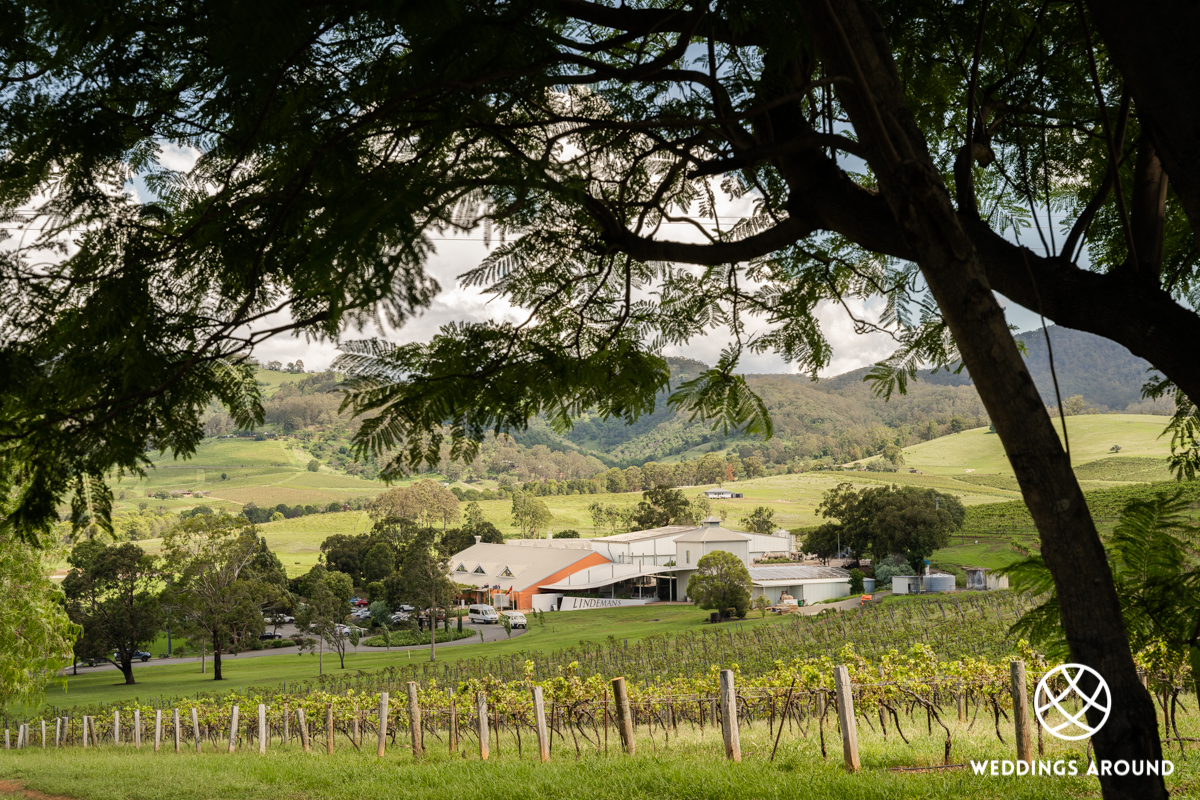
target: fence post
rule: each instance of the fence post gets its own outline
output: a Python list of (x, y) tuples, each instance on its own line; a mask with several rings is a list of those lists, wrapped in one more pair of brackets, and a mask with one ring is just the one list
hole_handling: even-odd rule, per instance
[(19, 750), (24, 749), (24, 742), (26, 735), (26, 730), (27, 726), (23, 723), (18, 723), (16, 749)]
[(259, 751), (260, 755), (265, 754), (266, 752), (268, 734), (266, 722), (266, 709), (265, 705), (260, 703), (258, 706), (258, 721), (259, 743)]
[(1010, 664), (1015, 733), (1017, 753), (1017, 760), (1026, 762), (1027, 766), (1032, 767), (1032, 745), (1027, 692), (1025, 664), (1022, 660), (1014, 660)]
[[(181, 752), (182, 746), (182, 735), (180, 717), (178, 708), (173, 708), (172, 713), (174, 748), (176, 753)], [(195, 737), (197, 752), (200, 752), (200, 739), (198, 733), (198, 718), (197, 711), (193, 706), (192, 711), (192, 718), (196, 733)]]
[(290, 711), (289, 707), (286, 703), (283, 707), (282, 732), (282, 744), (286, 746), (289, 744), (289, 723)]
[(162, 714), (161, 709), (156, 709), (155, 714), (154, 752), (159, 752), (161, 747), (162, 721)]
[(485, 693), (481, 691), (477, 693), (477, 717), (479, 748), (481, 760), (485, 761), (489, 758), (488, 723), (488, 717), (487, 702)]
[(326, 743), (327, 755), (333, 755), (335, 743), (334, 736), (334, 715), (331, 703), (326, 703), (325, 709), (326, 711)]
[(382, 758), (385, 754), (386, 740), (388, 728), (388, 716), (389, 694), (387, 691), (382, 691), (380, 695), (377, 756)]
[(618, 730), (625, 750), (630, 755), (635, 754), (635, 748), (632, 715), (624, 676), (612, 679)]
[(846, 665), (835, 666), (834, 673), (837, 696), (839, 723), (842, 732), (845, 768), (850, 772), (857, 772), (861, 767), (857, 744), (856, 725), (852, 687)]
[[(191, 709), (191, 716), (196, 752), (198, 753), (202, 752), (202, 743), (198, 718), (198, 710), (194, 705)], [(181, 747), (181, 734), (178, 713), (176, 709), (174, 718), (176, 731), (175, 740), (176, 751), (178, 752)]]
[(40, 724), (41, 730), (41, 748), (46, 749), (47, 738), (46, 729), (46, 721), (43, 719)]
[(536, 730), (540, 760), (544, 763), (549, 762), (550, 756), (544, 700), (542, 687), (534, 686), (532, 690), (533, 708), (535, 716)]
[(62, 729), (62, 717), (55, 719), (55, 749), (60, 748), (62, 739), (61, 733)]
[(453, 689), (447, 687), (448, 713), (448, 738), (449, 752), (453, 754), (457, 751), (458, 735), (457, 709), (454, 699), (454, 694)]
[(134, 728), (133, 732), (134, 736), (134, 744), (136, 749), (140, 749), (141, 745), (141, 728), (140, 709), (135, 709), (134, 714)]
[(957, 686), (956, 697), (957, 714), (958, 722), (964, 722), (964, 692), (963, 683), (960, 679)]
[(303, 708), (297, 708), (297, 717), (303, 752), (310, 752), (310, 745), (308, 731)]
[[(82, 745), (85, 750), (89, 747), (88, 722), (88, 715), (82, 715)], [(8, 749), (8, 730), (6, 727), (5, 736), (5, 748)]]
[(228, 753), (234, 753), (237, 741), (239, 708), (235, 703), (232, 707), (231, 718), (230, 737), (228, 747)]
[(726, 758), (737, 763), (741, 762), (740, 735), (738, 721), (737, 699), (733, 671), (727, 669), (720, 672), (720, 698), (722, 713), (722, 732)]
[(423, 735), (421, 725), (421, 716), (418, 697), (418, 688), (416, 682), (410, 681), (407, 683), (408, 705), (413, 756), (418, 758), (423, 755)]

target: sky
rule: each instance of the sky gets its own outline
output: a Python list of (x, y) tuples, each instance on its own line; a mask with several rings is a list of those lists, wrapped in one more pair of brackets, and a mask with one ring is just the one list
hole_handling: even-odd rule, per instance
[[(473, 288), (465, 288), (458, 285), (457, 276), (477, 266), (488, 255), (489, 247), (477, 233), (438, 239), (426, 269), (442, 288), (430, 306), (398, 330), (372, 325), (361, 331), (349, 330), (342, 335), (347, 340), (377, 337), (397, 344), (429, 340), (441, 326), (457, 321), (523, 320), (522, 312)], [(867, 366), (889, 357), (896, 347), (894, 340), (882, 333), (857, 334), (850, 316), (838, 305), (823, 301), (816, 312), (833, 354), (830, 364), (819, 375), (828, 378)], [(303, 336), (278, 335), (261, 343), (252, 354), (262, 363), (277, 360), (285, 364), (301, 359), (306, 370), (326, 370), (339, 353), (337, 342), (310, 339)], [(730, 339), (727, 331), (716, 330), (704, 337), (691, 340), (686, 346), (666, 347), (664, 355), (689, 357), (713, 365)], [(741, 371), (746, 374), (795, 373), (798, 369), (774, 353), (746, 353), (742, 356)], [(197, 151), (167, 143), (161, 150), (160, 163), (169, 169), (185, 171), (193, 167)], [(998, 295), (1010, 322), (1023, 332), (1042, 326), (1037, 315)], [(753, 196), (728, 199), (718, 190), (718, 213), (723, 217), (744, 217), (751, 212)], [(876, 322), (883, 307), (883, 299), (851, 302), (855, 316)], [(699, 234), (686, 225), (671, 227), (664, 238), (698, 242)], [(135, 179), (126, 186), (136, 203), (151, 199), (145, 184)], [(751, 333), (766, 327), (762, 320), (752, 319), (747, 327)], [(277, 325), (282, 319), (269, 317), (259, 324), (262, 329)]]
[[(453, 321), (522, 320), (519, 311), (474, 289), (459, 287), (457, 276), (477, 266), (489, 250), (477, 236), (468, 236), (436, 241), (436, 251), (426, 268), (442, 287), (431, 306), (399, 330), (381, 329), (371, 326), (361, 331), (351, 330), (344, 334), (346, 339), (378, 337), (397, 343), (426, 341), (442, 326)], [(817, 316), (833, 350), (833, 359), (819, 377), (831, 377), (873, 364), (891, 355), (897, 345), (885, 334), (856, 334), (852, 320), (841, 307), (825, 301), (818, 308)], [(336, 342), (307, 340), (302, 337), (278, 336), (259, 345), (254, 354), (262, 363), (276, 359), (285, 364), (300, 359), (307, 370), (320, 370), (328, 367), (339, 352)], [(713, 365), (730, 340), (727, 331), (717, 330), (702, 339), (694, 339), (687, 346), (666, 348), (664, 355), (689, 357)], [(795, 373), (798, 369), (774, 353), (745, 353), (740, 370), (745, 373)], [(1010, 323), (1024, 331), (1041, 327), (1038, 316), (1000, 296)], [(875, 321), (883, 307), (883, 300), (852, 304), (855, 315)]]

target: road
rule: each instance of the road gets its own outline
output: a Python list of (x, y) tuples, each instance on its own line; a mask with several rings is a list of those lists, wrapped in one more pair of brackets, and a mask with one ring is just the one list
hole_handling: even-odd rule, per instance
[[(230, 659), (239, 660), (274, 655), (297, 654), (298, 649), (295, 645), (279, 648), (245, 651), (236, 655), (227, 653), (222, 656), (223, 660)], [(468, 622), (464, 619), (464, 628), (482, 632), (484, 643), (508, 638), (502, 625), (496, 624), (486, 625)], [(134, 661), (134, 668), (141, 668), (169, 664), (199, 663), (202, 659), (196, 655), (187, 657), (166, 659), (154, 658), (147, 662)], [(478, 635), (450, 642), (438, 642), (438, 649), (460, 645), (481, 643)], [(106, 670), (117, 670), (116, 665), (106, 663), (95, 667), (88, 667), (83, 664), (79, 664), (79, 675)], [(393, 646), (390, 651), (421, 650), (428, 649), (429, 645), (425, 644), (399, 647)], [(277, 629), (286, 639), (296, 632), (295, 625), (283, 625)], [(365, 648), (360, 645), (359, 653), (378, 652), (387, 652), (382, 648)], [(527, 629), (513, 628), (511, 636), (516, 637), (525, 633)], [(63, 675), (73, 674), (69, 667), (62, 671)], [(206, 660), (211, 661), (211, 653)]]

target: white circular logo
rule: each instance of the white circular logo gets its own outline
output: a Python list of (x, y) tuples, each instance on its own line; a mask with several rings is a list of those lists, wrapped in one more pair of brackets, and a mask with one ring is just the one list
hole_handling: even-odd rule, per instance
[[(1074, 741), (1085, 739), (1097, 732), (1107, 721), (1111, 707), (1111, 695), (1107, 683), (1097, 671), (1083, 664), (1067, 663), (1053, 668), (1042, 677), (1036, 688), (1034, 696), (1034, 709), (1040, 724), (1052, 735), (1063, 740)], [(1086, 673), (1094, 676), (1098, 684), (1090, 696), (1079, 686), (1079, 681)], [(1094, 727), (1090, 726), (1085, 714), (1091, 708), (1099, 710), (1104, 715)], [(1060, 676), (1065, 682), (1065, 688), (1058, 692), (1048, 684)], [(1067, 706), (1079, 706), (1075, 710)]]

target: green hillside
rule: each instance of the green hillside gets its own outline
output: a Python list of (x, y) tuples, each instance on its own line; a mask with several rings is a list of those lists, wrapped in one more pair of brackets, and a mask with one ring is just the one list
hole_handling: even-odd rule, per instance
[[(1149, 415), (1099, 414), (1067, 417), (1067, 429), (1073, 466), (1078, 466), (1117, 455), (1111, 452), (1112, 446), (1120, 446), (1119, 458), (1144, 457), (1162, 458), (1169, 454), (1169, 441), (1160, 437), (1169, 418)], [(1012, 471), (998, 436), (985, 428), (977, 428), (904, 448), (905, 464), (928, 473), (962, 475), (974, 472), (999, 473), (1011, 477)], [(1054, 424), (1062, 439), (1062, 423), (1055, 417)]]

